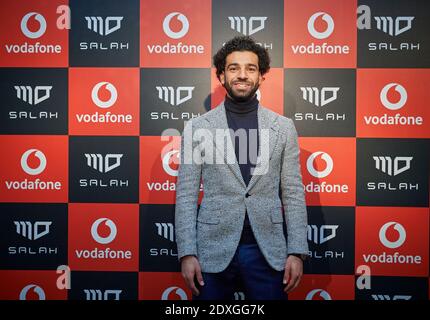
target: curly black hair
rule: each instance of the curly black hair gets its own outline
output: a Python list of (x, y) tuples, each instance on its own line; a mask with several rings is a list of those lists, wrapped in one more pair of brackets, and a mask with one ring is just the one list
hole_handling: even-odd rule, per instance
[(216, 69), (216, 74), (219, 80), (220, 76), (225, 70), (226, 58), (230, 53), (237, 51), (250, 51), (255, 53), (258, 57), (259, 70), (262, 76), (270, 70), (270, 59), (268, 51), (260, 45), (256, 43), (254, 39), (248, 36), (237, 36), (225, 43), (225, 45), (221, 48), (218, 51), (213, 57), (213, 62)]

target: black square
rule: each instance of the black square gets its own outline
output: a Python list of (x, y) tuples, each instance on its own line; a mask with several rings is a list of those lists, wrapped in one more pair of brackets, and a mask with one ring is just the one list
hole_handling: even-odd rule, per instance
[(109, 136), (99, 137), (79, 137), (73, 136), (69, 138), (69, 202), (76, 202), (115, 203), (138, 203), (138, 197), (139, 147), (139, 137), (113, 137)]
[(139, 51), (140, 5), (138, 0), (125, 0), (120, 2), (113, 0), (94, 0), (90, 1), (82, 0), (71, 0), (70, 4), (72, 19), (72, 27), (69, 34), (69, 56), (70, 66), (84, 66), (135, 67), (139, 66)]

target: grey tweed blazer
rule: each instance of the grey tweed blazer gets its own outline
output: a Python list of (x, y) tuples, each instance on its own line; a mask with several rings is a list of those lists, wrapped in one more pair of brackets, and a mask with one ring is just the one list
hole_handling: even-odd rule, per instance
[[(209, 149), (200, 139), (184, 134), (186, 130), (206, 129), (212, 138), (216, 136), (216, 129), (228, 129), (224, 103), (202, 115), (187, 122), (181, 140), (181, 157), (176, 188), (175, 231), (179, 259), (187, 255), (194, 255), (198, 258), (203, 272), (217, 273), (224, 270), (232, 260), (240, 239), (246, 210), (248, 212), (250, 223), (260, 249), (269, 264), (278, 271), (283, 270), (288, 253), (308, 254), (307, 233), (307, 215), (299, 159), (299, 150), (296, 130), (291, 119), (282, 116), (260, 105), (257, 112), (260, 146), (258, 171), (254, 172), (247, 187), (244, 182), (235, 155), (231, 137), (224, 139), (224, 145), (214, 138), (212, 152), (224, 156), (225, 163), (206, 163), (202, 160), (210, 154)], [(195, 155), (201, 159), (197, 162), (184, 162), (185, 151), (184, 144), (189, 142), (196, 150)], [(201, 180), (204, 192), (200, 207), (197, 206)], [(286, 223), (287, 239), (283, 231), (283, 223)], [(226, 156), (230, 154), (234, 156), (233, 161)]]

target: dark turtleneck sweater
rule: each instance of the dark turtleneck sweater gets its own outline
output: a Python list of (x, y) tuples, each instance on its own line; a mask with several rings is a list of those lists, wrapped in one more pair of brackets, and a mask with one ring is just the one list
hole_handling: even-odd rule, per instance
[[(234, 142), (236, 158), (238, 162), (243, 179), (247, 186), (252, 176), (251, 169), (255, 167), (257, 152), (259, 144), (259, 138), (256, 130), (258, 130), (258, 119), (257, 114), (259, 102), (255, 94), (253, 98), (245, 102), (235, 102), (226, 95), (224, 103), (225, 107), (227, 120), (229, 128), (235, 132), (239, 129), (244, 129), (246, 133), (246, 150), (243, 145), (242, 153), (242, 157), (240, 160), (239, 152), (240, 140), (237, 135)], [(247, 212), (246, 212), (240, 243), (257, 243), (251, 228)], [(254, 129), (254, 135), (250, 134), (250, 129)]]

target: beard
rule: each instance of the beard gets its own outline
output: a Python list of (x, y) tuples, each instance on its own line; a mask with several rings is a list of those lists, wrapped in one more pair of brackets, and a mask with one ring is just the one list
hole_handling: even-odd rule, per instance
[(252, 82), (246, 81), (233, 81), (233, 85), (235, 83), (245, 83), (251, 86), (249, 90), (234, 90), (230, 83), (226, 81), (224, 85), (225, 88), (228, 94), (232, 99), (233, 101), (241, 103), (246, 102), (252, 99), (254, 96), (259, 87), (258, 83), (253, 86), (252, 87)]

